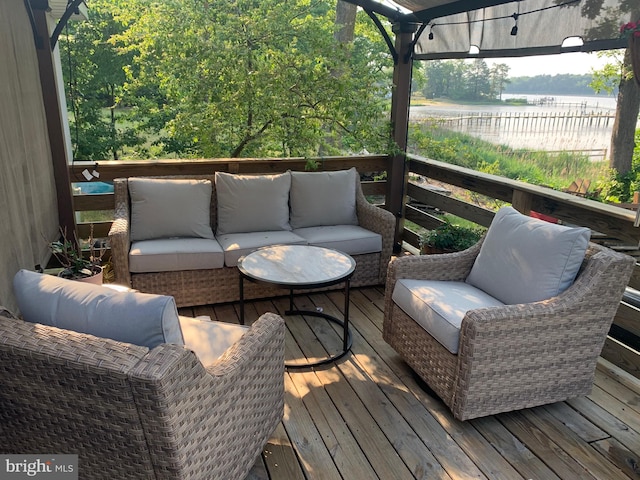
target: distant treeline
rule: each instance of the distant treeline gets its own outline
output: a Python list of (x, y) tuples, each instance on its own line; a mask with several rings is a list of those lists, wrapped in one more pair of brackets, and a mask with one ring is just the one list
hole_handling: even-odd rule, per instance
[(594, 91), (589, 85), (592, 81), (592, 74), (586, 74), (579, 75), (573, 74), (559, 74), (557, 75), (541, 75), (509, 78), (509, 83), (506, 84), (504, 93), (516, 94), (520, 93), (525, 94), (543, 94), (566, 95), (595, 95)]

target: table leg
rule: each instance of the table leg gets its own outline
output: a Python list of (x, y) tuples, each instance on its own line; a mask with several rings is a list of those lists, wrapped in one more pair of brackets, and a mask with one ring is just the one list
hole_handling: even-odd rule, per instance
[(350, 347), (349, 342), (349, 317), (350, 295), (350, 279), (347, 279), (345, 283), (344, 302), (344, 317), (343, 346), (343, 350), (344, 352), (348, 351)]
[(244, 315), (245, 317), (244, 302), (244, 278), (242, 274), (240, 272), (239, 277), (239, 295), (240, 317), (240, 324), (243, 325), (245, 324), (245, 320)]

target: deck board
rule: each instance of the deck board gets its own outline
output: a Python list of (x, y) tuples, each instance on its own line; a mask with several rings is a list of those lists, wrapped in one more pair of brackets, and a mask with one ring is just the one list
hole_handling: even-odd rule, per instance
[[(352, 352), (335, 365), (285, 372), (285, 416), (265, 447), (262, 458), (258, 459), (247, 480), (386, 479), (545, 479), (620, 479), (640, 479), (640, 381), (602, 359), (598, 363), (592, 395), (546, 406), (461, 422), (454, 419), (445, 404), (433, 394), (382, 338), (384, 292), (382, 288), (351, 289), (350, 322), (353, 338)], [(342, 327), (314, 317), (287, 316), (286, 354), (288, 359), (317, 359), (340, 350)], [(324, 312), (341, 317), (344, 306), (343, 291), (296, 296), (295, 308), (310, 310), (320, 307)], [(180, 309), (181, 314), (191, 316), (204, 315), (219, 321), (238, 322), (239, 307), (237, 303)], [(273, 311), (283, 314), (289, 307), (288, 297), (246, 302), (245, 323), (250, 324), (264, 312)]]

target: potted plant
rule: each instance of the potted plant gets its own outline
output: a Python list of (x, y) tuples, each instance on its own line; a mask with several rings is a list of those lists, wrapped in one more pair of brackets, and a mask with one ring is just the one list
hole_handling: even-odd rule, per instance
[(421, 254), (448, 253), (464, 250), (472, 246), (478, 242), (484, 233), (484, 229), (480, 227), (472, 228), (452, 224), (448, 219), (445, 223), (434, 229), (429, 231), (421, 237)]
[(102, 246), (96, 251), (93, 235), (93, 225), (91, 225), (91, 230), (89, 240), (89, 254), (88, 258), (84, 256), (77, 237), (74, 232), (74, 239), (70, 240), (67, 235), (66, 229), (60, 228), (60, 240), (51, 242), (49, 246), (52, 253), (59, 263), (62, 269), (57, 275), (63, 278), (88, 282), (98, 284), (102, 284), (103, 278), (103, 270), (101, 264), (102, 257), (106, 251)]

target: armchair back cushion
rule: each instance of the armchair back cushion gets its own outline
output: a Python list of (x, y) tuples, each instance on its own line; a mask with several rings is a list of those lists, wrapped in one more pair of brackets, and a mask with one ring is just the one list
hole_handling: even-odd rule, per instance
[(131, 240), (136, 241), (152, 239), (177, 237), (214, 238), (210, 222), (210, 205), (212, 193), (212, 183), (208, 180), (129, 178), (128, 185), (131, 202)]
[(179, 322), (177, 309), (173, 297), (132, 292), (121, 292), (100, 286), (60, 278), (24, 270), (20, 270), (14, 277), (14, 288), (20, 310), (24, 320), (133, 344), (153, 348), (162, 343), (184, 344)]
[(290, 196), (291, 214), (291, 225), (293, 229), (316, 226), (339, 225), (358, 225), (358, 220), (356, 212), (356, 190), (357, 172), (354, 167), (348, 170), (329, 172), (291, 172), (291, 192)]
[(291, 182), (291, 176), (289, 172), (275, 175), (238, 175), (221, 172), (215, 172), (215, 178), (217, 201), (217, 235), (236, 233), (267, 231), (290, 231), (291, 227), (289, 223), (289, 194)]
[(503, 207), (496, 214), (489, 228), (477, 258), (466, 281), (506, 304), (518, 304), (535, 302), (553, 297), (563, 292), (573, 283), (583, 261), (590, 237), (590, 229), (582, 227), (574, 228), (553, 224), (521, 214), (512, 207)]

